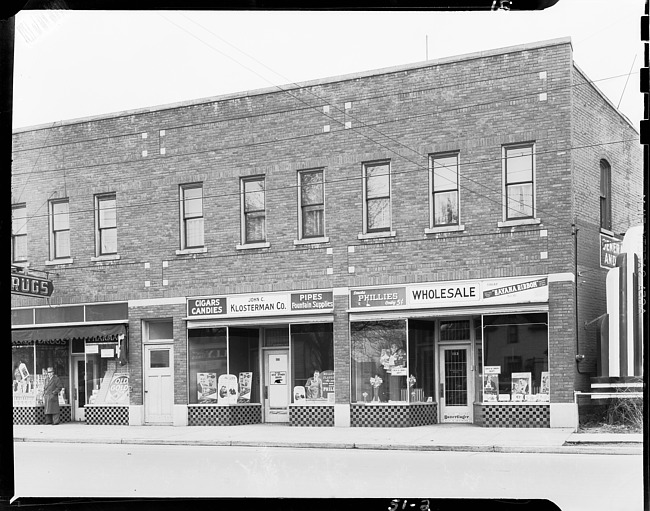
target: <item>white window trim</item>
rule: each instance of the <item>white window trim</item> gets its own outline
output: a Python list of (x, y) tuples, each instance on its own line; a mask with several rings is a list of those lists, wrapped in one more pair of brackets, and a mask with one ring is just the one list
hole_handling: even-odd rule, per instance
[[(101, 200), (104, 199), (111, 198), (115, 200), (116, 208), (117, 210), (117, 198), (116, 193), (104, 193), (100, 194), (95, 194), (95, 258), (104, 258), (108, 256), (114, 256), (118, 254), (118, 252), (107, 254), (101, 254), (101, 250), (100, 246), (101, 242), (100, 235), (100, 210), (99, 205)], [(115, 229), (117, 230), (117, 219)], [(117, 211), (116, 213), (116, 220), (117, 218)], [(91, 257), (91, 262), (93, 259)], [(117, 244), (117, 237), (116, 242)], [(116, 248), (117, 251), (117, 245)]]
[(205, 223), (205, 214), (203, 204), (203, 182), (195, 182), (193, 183), (185, 183), (179, 185), (179, 209), (180, 231), (180, 249), (176, 250), (176, 254), (179, 255), (190, 253), (198, 253), (207, 251), (205, 244), (205, 232), (203, 232), (204, 239), (203, 240), (204, 245), (200, 247), (187, 247), (186, 242), (185, 215), (184, 211), (185, 207), (185, 190), (193, 188), (201, 188), (202, 206), (201, 218), (203, 218)]
[(328, 243), (330, 242), (330, 238), (326, 236), (326, 237), (303, 238), (303, 239), (294, 240), (294, 245), (302, 245), (317, 244)]
[[(392, 230), (392, 166), (390, 160), (377, 160), (375, 161), (364, 162), (362, 165), (362, 199), (363, 203), (362, 214), (362, 233), (359, 234), (359, 239), (364, 239), (395, 236), (395, 231)], [(389, 229), (384, 231), (376, 231), (368, 232), (368, 217), (367, 176), (367, 167), (372, 166), (377, 166), (383, 164), (388, 165), (389, 188), (388, 192), (389, 214)]]
[(72, 264), (73, 262), (73, 258), (61, 258), (63, 259), (49, 260), (45, 261), (44, 265), (48, 266), (57, 265), (61, 265)]
[[(502, 221), (497, 223), (499, 227), (509, 227), (515, 225), (527, 225), (541, 223), (537, 216), (537, 205), (536, 194), (537, 190), (536, 167), (536, 142), (522, 142), (502, 145)], [(533, 187), (532, 197), (533, 205), (532, 218), (507, 219), (507, 187), (506, 164), (506, 150), (525, 147), (532, 147), (532, 189)]]
[[(435, 153), (429, 155), (429, 167), (428, 171), (429, 177), (429, 228), (424, 230), (426, 234), (441, 232), (460, 231), (464, 230), (464, 225), (461, 225), (461, 197), (460, 174), (460, 151), (451, 152)], [(433, 160), (437, 157), (448, 157), (453, 155), (457, 157), (457, 179), (456, 188), (458, 200), (458, 224), (453, 224), (441, 226), (434, 226), (434, 216), (435, 215), (433, 193), (434, 193), (433, 184)]]
[[(56, 250), (55, 245), (54, 218), (54, 204), (67, 203), (68, 205), (68, 232), (70, 237), (71, 232), (70, 223), (69, 198), (62, 198), (60, 199), (54, 199), (49, 201), (49, 218), (48, 222), (49, 232), (49, 261), (53, 264), (67, 264), (66, 261), (72, 261), (71, 253), (72, 251), (70, 245), (70, 254), (69, 256), (57, 258), (55, 255)], [(62, 261), (62, 263), (58, 263), (58, 261)]]
[(91, 257), (91, 261), (93, 262), (106, 261), (114, 260), (118, 260), (121, 258), (119, 254), (108, 254), (104, 255)]
[(314, 243), (321, 243), (324, 241), (315, 241), (326, 239), (329, 241), (329, 237), (326, 236), (310, 238), (304, 238), (303, 235), (302, 206), (302, 173), (320, 172), (323, 178), (322, 182), (323, 200), (323, 231), (326, 232), (325, 194), (324, 168), (315, 168), (313, 169), (302, 169), (297, 172), (297, 181), (298, 179), (297, 188), (298, 226), (298, 238), (293, 244), (300, 244), (304, 241), (305, 244)]
[[(266, 240), (267, 234), (267, 226), (266, 222), (267, 218), (266, 195), (266, 175), (253, 175), (240, 178), (240, 237), (241, 243), (236, 246), (237, 250), (252, 248), (267, 248), (271, 244)], [(245, 199), (245, 183), (249, 181), (258, 181), (261, 180), (264, 184), (264, 226), (265, 240), (261, 241), (247, 242), (246, 237), (246, 222)]]

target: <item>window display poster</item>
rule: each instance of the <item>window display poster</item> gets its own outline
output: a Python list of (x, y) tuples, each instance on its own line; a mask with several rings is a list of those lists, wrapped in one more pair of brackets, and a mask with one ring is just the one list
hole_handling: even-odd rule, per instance
[(541, 394), (549, 394), (550, 392), (550, 379), (549, 372), (547, 371), (542, 371), (541, 374), (541, 384), (539, 392)]
[(294, 403), (297, 404), (304, 404), (306, 403), (306, 399), (305, 388), (304, 386), (295, 386), (294, 389)]
[(111, 378), (108, 391), (105, 402), (109, 404), (129, 405), (129, 375), (125, 373), (114, 373)]
[(518, 400), (517, 396), (522, 396), (526, 395), (531, 394), (531, 381), (532, 379), (531, 372), (513, 372), (511, 377), (512, 379), (512, 385), (511, 389), (513, 396), (513, 400)]
[(217, 377), (216, 373), (197, 373), (197, 383), (198, 403), (212, 403), (217, 402)]
[(484, 374), (484, 380), (483, 391), (484, 401), (497, 401), (498, 391), (498, 374)]
[(334, 394), (335, 387), (334, 374), (334, 370), (326, 370), (320, 373), (320, 377), (322, 381), (322, 397), (327, 399), (330, 394)]
[(250, 402), (251, 397), (252, 381), (253, 372), (239, 372), (239, 397), (237, 402), (242, 403), (246, 403)]
[(484, 374), (489, 375), (497, 375), (501, 373), (501, 366), (485, 366), (484, 369)]
[(238, 381), (236, 375), (226, 374), (221, 374), (218, 379), (218, 404), (236, 404), (239, 395), (238, 386)]

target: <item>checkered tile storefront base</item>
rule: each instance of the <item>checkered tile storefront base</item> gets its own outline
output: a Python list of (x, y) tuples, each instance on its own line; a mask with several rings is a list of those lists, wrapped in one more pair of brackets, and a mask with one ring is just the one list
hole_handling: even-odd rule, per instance
[[(13, 407), (13, 424), (18, 425), (30, 425), (45, 424), (44, 406), (28, 407), (20, 407)], [(60, 405), (60, 414), (59, 418), (61, 423), (67, 422), (71, 422), (71, 409), (70, 405)]]
[(437, 424), (437, 403), (403, 404), (399, 405), (391, 404), (380, 404), (376, 405), (356, 404), (351, 404), (351, 427), (413, 427), (433, 424)]
[(188, 426), (227, 426), (251, 424), (257, 424), (261, 423), (261, 404), (245, 404), (241, 405), (224, 406), (222, 405), (206, 405), (188, 406)]
[(289, 417), (291, 426), (302, 426), (325, 427), (334, 427), (334, 406), (325, 406), (295, 405), (289, 407)]
[(86, 424), (91, 425), (129, 425), (129, 410), (128, 406), (90, 406), (86, 405), (84, 409)]
[(483, 411), (484, 413), (483, 420), (484, 427), (528, 428), (550, 428), (550, 407), (547, 403), (546, 405), (483, 405)]

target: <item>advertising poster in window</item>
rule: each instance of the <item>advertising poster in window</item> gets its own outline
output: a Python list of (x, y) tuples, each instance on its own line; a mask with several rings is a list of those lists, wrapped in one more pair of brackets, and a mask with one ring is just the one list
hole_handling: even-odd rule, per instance
[(295, 386), (294, 389), (294, 403), (297, 404), (305, 404), (306, 402), (306, 398), (305, 387), (303, 386)]
[(521, 401), (525, 400), (525, 396), (531, 394), (531, 384), (532, 376), (530, 372), (512, 372), (512, 383), (511, 392), (513, 397), (513, 401)]
[(112, 404), (129, 405), (129, 375), (125, 373), (114, 373), (111, 378), (105, 401), (108, 404)]
[(236, 404), (239, 395), (238, 386), (238, 381), (236, 375), (227, 374), (219, 375), (218, 382), (218, 404)]
[(483, 397), (483, 401), (498, 401), (498, 374), (484, 374)]
[(326, 370), (321, 373), (322, 387), (322, 397), (326, 399), (330, 399), (330, 395), (334, 395), (335, 384), (334, 379), (334, 370)]
[(239, 394), (238, 403), (249, 403), (251, 398), (252, 380), (253, 372), (239, 372)]
[(198, 403), (213, 403), (217, 402), (217, 377), (216, 373), (197, 373), (197, 383)]

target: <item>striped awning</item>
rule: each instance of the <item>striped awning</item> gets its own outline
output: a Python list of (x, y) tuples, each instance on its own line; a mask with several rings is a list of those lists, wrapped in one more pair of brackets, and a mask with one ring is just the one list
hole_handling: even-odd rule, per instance
[(87, 342), (108, 343), (118, 343), (118, 335), (126, 335), (126, 326), (123, 324), (103, 324), (101, 325), (79, 326), (45, 328), (23, 329), (19, 329), (12, 330), (12, 344), (28, 344), (32, 342), (43, 342), (63, 340), (82, 339)]

